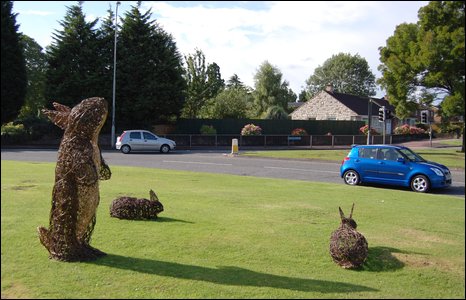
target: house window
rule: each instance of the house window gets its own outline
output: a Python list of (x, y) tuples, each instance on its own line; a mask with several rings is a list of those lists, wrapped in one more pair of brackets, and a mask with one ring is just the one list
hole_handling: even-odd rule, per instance
[(309, 117), (308, 120), (316, 120), (316, 117)]

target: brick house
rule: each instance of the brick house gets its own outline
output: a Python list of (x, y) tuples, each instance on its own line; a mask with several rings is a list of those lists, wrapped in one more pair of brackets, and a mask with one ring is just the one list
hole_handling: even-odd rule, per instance
[[(371, 111), (372, 109), (372, 118), (371, 127), (380, 133), (383, 131), (383, 122), (379, 122), (379, 107), (384, 106), (391, 111), (393, 116), (395, 109), (385, 98), (372, 98), (334, 92), (333, 87), (329, 85), (323, 90), (297, 108), (290, 114), (291, 120), (345, 120), (366, 121), (367, 124), (368, 116), (369, 100), (372, 100)], [(386, 133), (391, 134), (393, 129), (398, 125), (400, 120), (393, 118), (386, 121)]]

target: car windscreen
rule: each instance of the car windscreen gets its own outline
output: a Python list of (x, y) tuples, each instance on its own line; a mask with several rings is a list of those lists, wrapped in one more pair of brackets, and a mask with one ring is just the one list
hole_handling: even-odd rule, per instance
[(426, 160), (419, 155), (409, 149), (405, 149), (407, 148), (403, 149), (398, 150), (409, 160), (413, 162), (425, 162)]

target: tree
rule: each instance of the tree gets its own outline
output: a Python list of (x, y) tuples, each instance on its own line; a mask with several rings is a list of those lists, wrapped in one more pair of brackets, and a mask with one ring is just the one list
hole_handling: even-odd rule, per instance
[(214, 98), (224, 87), (224, 81), (221, 77), (219, 66), (215, 63), (209, 64), (206, 67), (205, 56), (201, 50), (197, 49), (193, 55), (189, 54), (186, 58), (185, 56), (186, 66), (187, 96), (182, 115), (186, 118), (195, 118), (199, 116), (199, 112), (209, 99)]
[(57, 30), (53, 35), (53, 43), (47, 48), (48, 64), (48, 68), (46, 75), (45, 95), (46, 99), (50, 104), (55, 101), (71, 107), (75, 105), (85, 98), (95, 97), (99, 97), (103, 95), (99, 79), (99, 68), (101, 64), (99, 61), (100, 56), (97, 41), (96, 31), (94, 28), (98, 20), (86, 22), (82, 7), (82, 1), (79, 5), (75, 5), (68, 7), (64, 20), (59, 22), (63, 30)]
[(236, 74), (235, 74), (231, 76), (227, 82), (226, 86), (227, 88), (234, 87), (240, 88), (242, 89), (249, 90), (239, 78), (240, 77)]
[(225, 119), (239, 119), (253, 117), (250, 113), (253, 100), (252, 95), (244, 87), (236, 86), (230, 86), (219, 93), (216, 97), (209, 99), (199, 114), (202, 118)]
[(46, 55), (43, 51), (43, 48), (32, 38), (23, 34), (21, 36), (21, 42), (24, 52), (24, 56), (26, 64), (27, 82), (27, 90), (24, 104), (21, 109), (20, 113), (20, 117), (37, 117), (41, 108), (45, 106), (44, 88), (45, 84), (45, 75), (47, 68)]
[(289, 115), (288, 114), (282, 106), (276, 105), (272, 105), (274, 106), (269, 106), (267, 110), (262, 116), (263, 119), (289, 119)]
[(116, 103), (116, 125), (121, 128), (131, 127), (151, 128), (154, 124), (169, 122), (179, 117), (183, 105), (186, 83), (183, 77), (182, 57), (179, 52), (172, 36), (164, 31), (156, 21), (150, 21), (152, 13), (150, 9), (142, 14), (138, 5), (132, 7), (130, 11), (126, 13), (122, 23), (117, 52), (117, 80)]
[(4, 124), (16, 118), (25, 100), (27, 84), (27, 78), (25, 62), (20, 41), (20, 36), (16, 22), (16, 18), (17, 14), (12, 13), (13, 1), (1, 1), (1, 123)]
[(255, 87), (254, 98), (257, 115), (261, 115), (266, 112), (269, 107), (274, 106), (281, 106), (285, 111), (287, 110), (288, 102), (294, 102), (298, 96), (289, 88), (289, 84), (286, 80), (282, 81), (282, 74), (279, 69), (272, 65), (267, 61), (263, 61), (254, 77)]
[(416, 104), (421, 102), (424, 98), (431, 99), (435, 98), (441, 101), (442, 110), (446, 117), (457, 116), (462, 116), (464, 112), (465, 76), (465, 34), (464, 30), (465, 18), (464, 12), (465, 6), (464, 1), (431, 1), (428, 5), (421, 8), (418, 13), (419, 21), (415, 24), (405, 24), (398, 25), (393, 36), (388, 37), (386, 47), (379, 47), (381, 64), (379, 68), (383, 75), (378, 81), (387, 91), (390, 102), (396, 106), (397, 112), (402, 111), (407, 115), (417, 108)]
[(306, 88), (309, 98), (311, 98), (326, 87), (330, 83), (332, 84), (336, 92), (360, 96), (366, 97), (375, 95), (375, 75), (371, 72), (367, 61), (358, 54), (355, 55), (340, 53), (326, 60), (323, 65), (316, 68), (313, 73), (306, 81)]

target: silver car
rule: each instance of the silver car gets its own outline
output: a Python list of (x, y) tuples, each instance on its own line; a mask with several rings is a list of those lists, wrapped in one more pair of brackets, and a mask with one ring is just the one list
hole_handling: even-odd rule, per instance
[(121, 151), (122, 153), (127, 154), (133, 151), (159, 151), (162, 153), (167, 153), (171, 150), (175, 149), (176, 145), (175, 141), (165, 138), (159, 137), (153, 133), (146, 130), (125, 130), (121, 135), (117, 137), (116, 144), (116, 149)]

